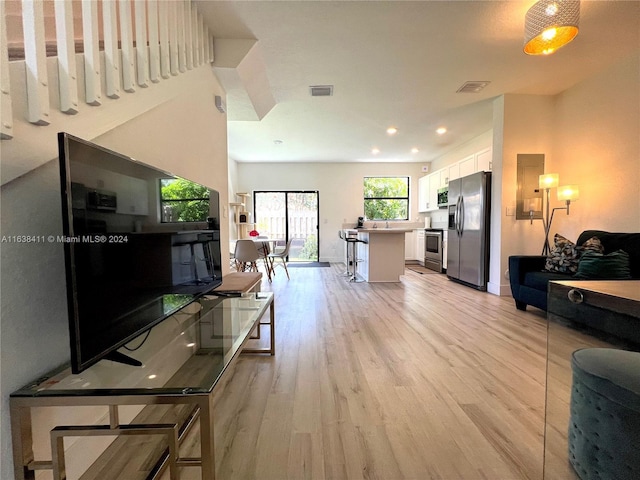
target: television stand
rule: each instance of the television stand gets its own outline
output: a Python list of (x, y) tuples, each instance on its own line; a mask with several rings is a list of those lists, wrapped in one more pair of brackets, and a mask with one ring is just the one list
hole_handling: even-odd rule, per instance
[[(149, 435), (158, 440), (148, 441), (146, 458), (154, 460), (145, 463), (145, 474), (161, 471), (168, 465), (171, 480), (179, 479), (181, 467), (200, 467), (202, 480), (215, 480), (214, 441), (214, 394), (241, 353), (275, 355), (275, 318), (273, 292), (251, 292), (240, 297), (226, 298), (205, 295), (155, 326), (137, 354), (147, 368), (133, 368), (129, 365), (99, 362), (77, 375), (72, 374), (67, 364), (10, 394), (11, 426), (15, 480), (34, 479), (36, 469), (52, 470), (55, 478), (65, 478), (65, 453), (70, 455), (82, 448), (64, 452), (64, 437), (103, 436), (117, 437), (88, 469), (82, 478), (108, 478), (115, 473), (118, 478), (132, 478), (113, 468), (113, 464), (124, 465), (141, 451), (128, 442), (133, 436)], [(49, 406), (65, 407), (90, 406), (104, 406), (108, 411), (108, 425), (56, 425), (32, 423), (32, 408)], [(199, 424), (200, 458), (181, 457), (179, 450), (180, 441), (197, 416)], [(51, 459), (34, 458), (34, 438), (40, 439), (51, 438)], [(132, 423), (120, 423), (119, 407), (126, 405), (145, 405)], [(251, 340), (251, 332), (268, 325), (270, 336), (261, 340)], [(65, 415), (55, 418), (65, 424)], [(269, 310), (268, 320), (261, 320)], [(168, 414), (164, 405), (171, 405)]]
[(127, 365), (140, 367), (144, 365), (142, 362), (136, 359), (118, 351), (113, 351), (102, 358), (104, 359), (123, 364)]

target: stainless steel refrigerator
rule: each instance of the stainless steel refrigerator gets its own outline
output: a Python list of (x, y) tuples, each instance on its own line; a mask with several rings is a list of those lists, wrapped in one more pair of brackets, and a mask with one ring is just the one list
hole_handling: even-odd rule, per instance
[(447, 276), (451, 279), (483, 291), (487, 289), (489, 270), (489, 233), (491, 182), (491, 172), (478, 172), (468, 176), (450, 181), (448, 194), (449, 206), (447, 269)]

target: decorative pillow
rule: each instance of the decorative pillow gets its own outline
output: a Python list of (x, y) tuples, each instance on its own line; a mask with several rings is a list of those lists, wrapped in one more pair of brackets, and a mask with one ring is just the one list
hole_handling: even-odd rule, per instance
[(618, 250), (605, 255), (601, 253), (590, 251), (585, 252), (579, 262), (578, 270), (573, 278), (586, 279), (632, 279), (631, 275), (629, 257), (628, 253), (623, 250)]
[(559, 234), (554, 234), (554, 248), (551, 249), (550, 255), (546, 258), (545, 270), (553, 272), (564, 273), (576, 273), (578, 266), (580, 252), (574, 243)]
[(577, 248), (579, 248), (580, 255), (585, 255), (583, 254), (589, 251), (597, 253), (604, 253), (604, 248), (599, 238), (594, 236), (587, 240), (581, 245)]

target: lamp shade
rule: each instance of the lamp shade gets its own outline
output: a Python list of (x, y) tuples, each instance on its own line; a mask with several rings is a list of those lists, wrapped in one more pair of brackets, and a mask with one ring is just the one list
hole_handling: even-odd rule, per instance
[(559, 182), (559, 175), (554, 173), (549, 174), (544, 174), (539, 176), (539, 188), (544, 188), (544, 189), (557, 187)]
[(567, 200), (574, 201), (579, 198), (579, 189), (577, 185), (568, 185), (564, 186), (559, 186), (557, 192), (557, 196), (558, 200)]
[(539, 0), (526, 13), (525, 22), (524, 53), (532, 55), (548, 55), (573, 40), (578, 33), (578, 28), (580, 13), (580, 2), (572, 0)]

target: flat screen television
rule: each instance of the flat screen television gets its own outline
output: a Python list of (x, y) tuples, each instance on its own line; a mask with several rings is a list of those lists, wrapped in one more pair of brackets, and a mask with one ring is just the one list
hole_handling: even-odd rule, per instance
[(180, 309), (222, 283), (219, 222), (219, 195), (217, 191), (181, 178), (100, 146), (65, 133), (58, 134), (63, 226), (63, 236), (59, 238), (64, 249), (66, 275), (72, 373), (79, 373), (102, 359), (106, 359), (139, 365), (128, 343)]

